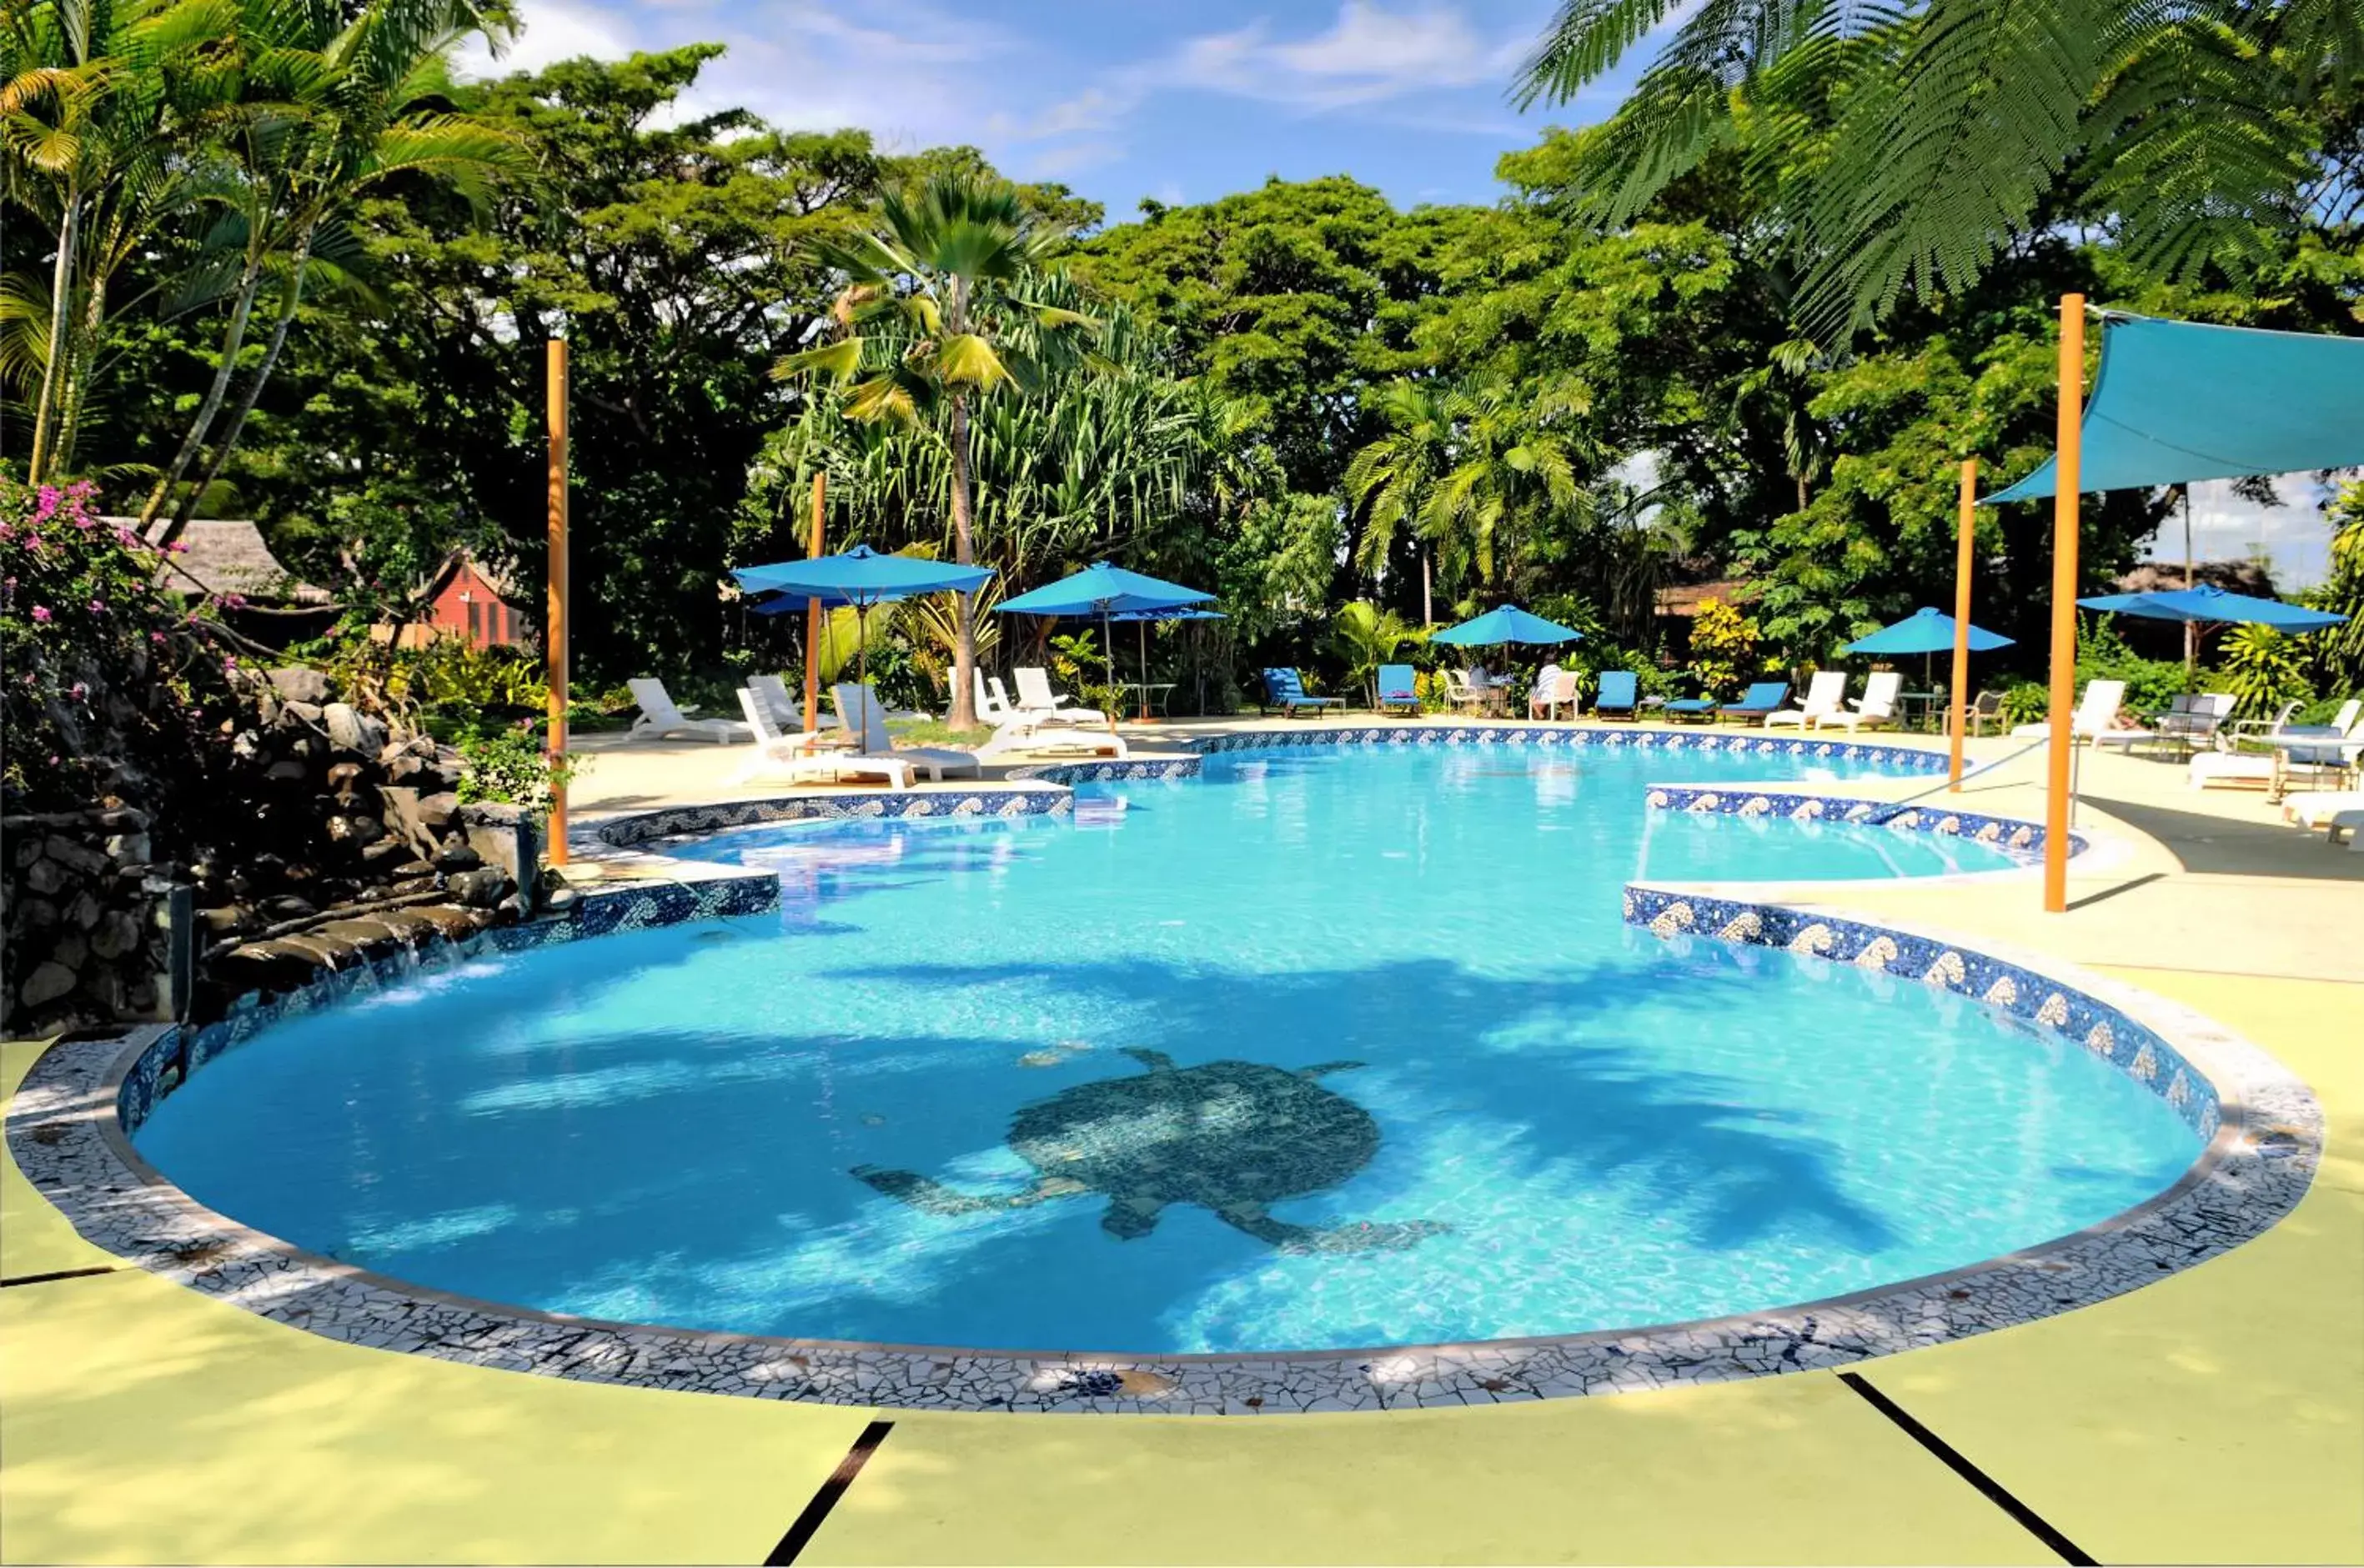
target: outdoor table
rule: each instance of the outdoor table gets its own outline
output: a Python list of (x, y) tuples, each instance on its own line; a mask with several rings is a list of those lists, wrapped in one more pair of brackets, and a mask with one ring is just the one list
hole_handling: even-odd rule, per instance
[(1899, 693), (1899, 700), (1905, 717), (1905, 728), (1917, 730), (1935, 728), (1936, 712), (1950, 699), (1948, 694), (1937, 691), (1906, 691)]
[(1130, 695), (1123, 706), (1146, 717), (1154, 702), (1157, 714), (1164, 715), (1170, 701), (1170, 695), (1177, 684), (1167, 682), (1144, 683), (1139, 682), (1121, 683), (1121, 690)]

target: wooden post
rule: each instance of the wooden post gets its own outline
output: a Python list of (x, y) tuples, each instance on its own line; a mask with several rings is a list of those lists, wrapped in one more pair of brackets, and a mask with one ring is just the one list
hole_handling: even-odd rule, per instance
[[(807, 600), (803, 728), (808, 732), (818, 732), (818, 678), (822, 605), (819, 599)], [(808, 541), (808, 558), (817, 558), (823, 553), (824, 523), (825, 470), (816, 472), (813, 480), (811, 516)]]
[(1978, 463), (1974, 458), (1961, 463), (1958, 499), (1956, 608), (1950, 707), (1949, 792), (1958, 793), (1962, 785), (1967, 722), (1968, 634), (1970, 621)]
[[(569, 559), (568, 415), (569, 395), (568, 350), (565, 339), (552, 339), (547, 343), (548, 477), (548, 593), (545, 633), (549, 695), (547, 746), (552, 754), (563, 753), (567, 747)], [(555, 867), (568, 864), (566, 790), (562, 784), (553, 789), (549, 825), (549, 859)]]
[(2054, 548), (2049, 677), (2050, 734), (2047, 773), (2044, 907), (2054, 914), (2067, 910), (2067, 865), (2070, 823), (2076, 687), (2077, 598), (2080, 536), (2081, 405), (2085, 296), (2068, 293), (2060, 298)]

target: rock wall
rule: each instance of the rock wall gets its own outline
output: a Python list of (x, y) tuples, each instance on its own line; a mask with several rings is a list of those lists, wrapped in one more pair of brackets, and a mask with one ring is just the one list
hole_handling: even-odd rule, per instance
[(10, 1033), (100, 1022), (167, 1018), (172, 963), (173, 867), (151, 863), (147, 817), (138, 810), (112, 799), (89, 811), (0, 817), (0, 856), (5, 856), (7, 875), (0, 881), (0, 932), (5, 932), (5, 1010)]
[[(284, 991), (393, 948), (513, 922), (573, 898), (541, 872), (539, 824), (516, 806), (461, 804), (462, 758), (427, 735), (336, 700), (326, 676), (306, 668), (273, 670), (231, 739), (225, 776), (210, 782), (204, 821), (191, 826), (185, 862), (152, 862), (146, 817), (117, 799), (89, 813), (0, 820), (0, 865), (6, 865), (4, 1025), (11, 1034), (33, 1034), (128, 1018), (179, 1018), (204, 1023), (245, 993)], [(178, 974), (173, 964), (175, 887), (191, 960)]]

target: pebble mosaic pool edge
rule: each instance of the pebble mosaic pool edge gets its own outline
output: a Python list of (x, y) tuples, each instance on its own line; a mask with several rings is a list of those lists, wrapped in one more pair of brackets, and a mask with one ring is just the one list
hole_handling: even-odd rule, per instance
[[(140, 1161), (128, 1135), (187, 1072), (278, 1018), (311, 1009), (414, 968), (396, 961), (332, 977), (309, 994), (252, 1006), (190, 1037), (152, 1026), (118, 1040), (61, 1043), (38, 1061), (10, 1107), (6, 1134), (20, 1168), (87, 1240), (139, 1265), (284, 1323), (352, 1343), (544, 1375), (743, 1396), (954, 1410), (1234, 1414), (1450, 1407), (1619, 1392), (1834, 1367), (2030, 1321), (2126, 1292), (2235, 1247), (2278, 1222), (2307, 1190), (2321, 1150), (2322, 1115), (2307, 1087), (2266, 1053), (2177, 1005), (2026, 954), (1987, 952), (1885, 923), (1636, 884), (1624, 890), (1626, 919), (1663, 938), (1769, 945), (1962, 993), (2078, 1039), (2169, 1101), (2208, 1146), (2169, 1191), (2096, 1227), (2006, 1257), (1847, 1296), (1718, 1320), (1554, 1338), (1291, 1354), (1133, 1357), (795, 1340), (598, 1322), (473, 1301), (318, 1258), (206, 1210)], [(777, 900), (772, 876), (728, 876), (597, 892), (567, 920), (483, 933), (429, 962), (449, 962), (640, 926), (763, 910)], [(799, 817), (884, 814), (879, 810), (788, 811), (713, 821), (702, 830)], [(758, 802), (645, 815), (644, 821), (800, 804)], [(1126, 763), (1052, 764), (1036, 773), (1093, 773)], [(1377, 744), (1328, 730), (1331, 743)]]

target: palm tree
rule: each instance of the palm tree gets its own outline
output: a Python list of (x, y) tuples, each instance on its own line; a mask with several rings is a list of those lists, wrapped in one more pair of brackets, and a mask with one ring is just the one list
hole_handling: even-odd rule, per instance
[[(1037, 278), (1059, 234), (1039, 228), (1011, 188), (959, 172), (931, 176), (915, 201), (891, 192), (881, 203), (886, 232), (864, 235), (852, 247), (828, 249), (824, 258), (849, 279), (838, 309), (841, 335), (834, 340), (781, 359), (773, 373), (783, 379), (814, 372), (848, 384), (842, 411), (849, 419), (920, 425), (941, 405), (949, 410), (950, 500), (956, 562), (973, 566), (976, 556), (970, 420), (972, 400), (1004, 387), (1031, 392), (1041, 384), (1043, 361), (1059, 350), (1072, 328), (1092, 324), (1078, 311), (1029, 298), (1020, 289)], [(956, 631), (949, 721), (957, 728), (973, 726), (976, 656), (973, 598), (955, 596)], [(855, 326), (875, 320), (889, 326), (885, 332), (856, 333)]]
[(1333, 640), (1347, 659), (1349, 679), (1365, 684), (1367, 699), (1376, 710), (1377, 703), (1377, 672), (1414, 633), (1393, 610), (1387, 610), (1367, 600), (1355, 600), (1340, 607), (1333, 619)]
[(1583, 407), (1581, 395), (1573, 388), (1543, 388), (1487, 384), (1454, 395), (1458, 433), (1452, 467), (1433, 486), (1418, 519), (1421, 530), (1445, 560), (1475, 572), (1482, 596), (1489, 595), (1501, 575), (1505, 554), (1514, 551), (1525, 528), (1546, 508), (1575, 510), (1586, 505), (1577, 476), (1579, 461), (1589, 463), (1599, 456), (1591, 442), (1566, 425), (1562, 417)]
[[(143, 527), (153, 522), (210, 441), (212, 458), (183, 495), (162, 536), (167, 542), (184, 529), (206, 487), (217, 477), (279, 357), (309, 279), (322, 272), (323, 243), (340, 240), (342, 216), (378, 186), (412, 175), (440, 179), (474, 198), (489, 174), (524, 168), (525, 144), (491, 121), (444, 111), (450, 54), (467, 38), (505, 28), (478, 0), (368, 0), (357, 9), (322, 0), (244, 0), (236, 7), (235, 71), (221, 72), (235, 91), (207, 115), (225, 228), (241, 237), (237, 277), (214, 377), (174, 457), (152, 490), (140, 516)], [(262, 284), (274, 274), (280, 282), (277, 309), (264, 350), (240, 399), (217, 430)], [(182, 0), (183, 4), (228, 9), (226, 0)]]
[[(205, 108), (203, 57), (224, 24), (219, 6), (189, 0), (163, 6), (108, 4), (106, 0), (47, 0), (15, 14), (0, 30), (0, 115), (6, 116), (10, 198), (47, 221), (57, 247), (49, 279), (17, 272), (0, 279), (0, 372), (25, 387), (36, 411), (27, 476), (37, 483), (70, 471), (91, 380), (101, 359), (107, 317), (133, 301), (110, 297), (114, 279), (129, 261), (156, 250), (159, 237), (207, 195), (190, 128)], [(200, 242), (183, 273), (159, 272), (140, 297), (161, 295), (167, 317), (214, 302), (217, 251)], [(43, 125), (72, 137), (72, 158), (61, 167), (44, 159)], [(35, 110), (45, 102), (56, 114), (46, 123)]]
[[(2318, 173), (2306, 108), (2325, 89), (2347, 90), (2364, 72), (2364, 20), (2354, 0), (2298, 0), (2236, 6), (2207, 0), (1929, 0), (1924, 5), (1817, 0), (1564, 0), (1512, 91), (1520, 105), (1567, 102), (1670, 20), (1673, 34), (1587, 152), (1594, 217), (1622, 222), (1714, 149), (1743, 140), (1755, 163), (1779, 166), (1779, 200), (1808, 270), (1803, 317), (1823, 333), (1878, 320), (1906, 294), (1965, 289), (2013, 239), (2080, 215), (2113, 228), (2131, 260), (2173, 276), (2241, 263), (2263, 251), (2258, 231), (2282, 228)], [(1734, 112), (1753, 101), (1779, 106), (1742, 132)]]
[[(1357, 548), (1357, 563), (1376, 573), (1382, 569), (1399, 531), (1420, 516), (1444, 473), (1452, 467), (1460, 403), (1454, 390), (1434, 382), (1399, 380), (1383, 388), (1374, 406), (1388, 432), (1356, 451), (1344, 474), (1347, 495), (1364, 513), (1365, 529)], [(1428, 554), (1421, 550), (1422, 623), (1433, 623)]]

